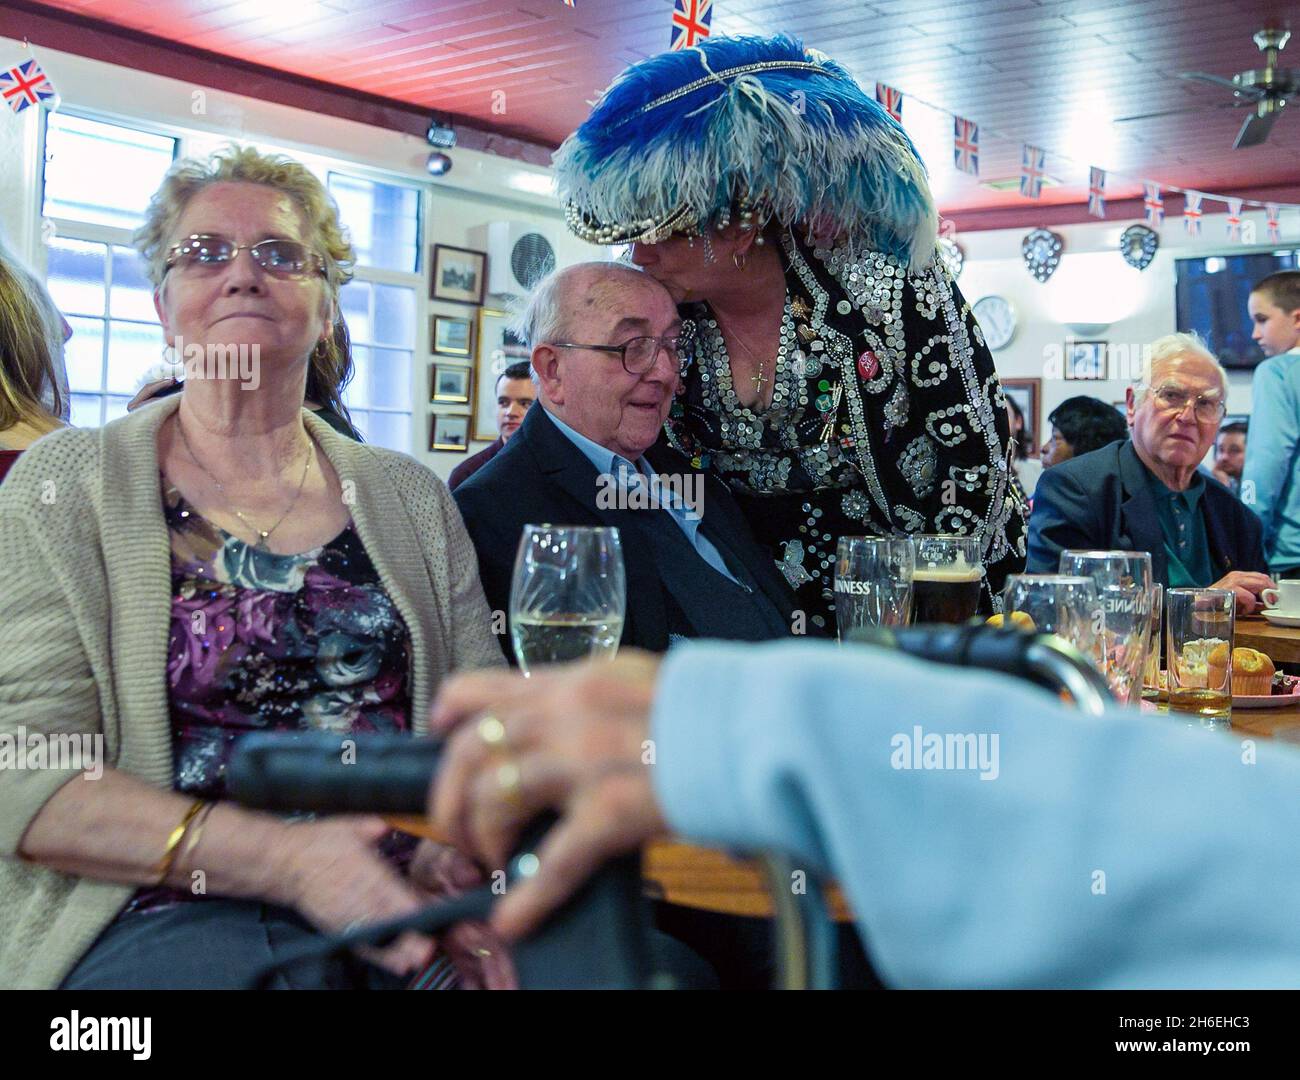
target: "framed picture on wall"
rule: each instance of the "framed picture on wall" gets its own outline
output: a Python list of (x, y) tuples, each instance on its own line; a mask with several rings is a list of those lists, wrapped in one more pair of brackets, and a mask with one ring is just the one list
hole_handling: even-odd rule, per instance
[(437, 353), (467, 357), (471, 356), (472, 319), (435, 315), (432, 319), (430, 339), (433, 344), (433, 352)]
[(1028, 444), (1026, 452), (1029, 456), (1036, 455), (1040, 450), (1039, 436), (1040, 424), (1041, 378), (1002, 378), (1001, 383), (1005, 397), (1009, 400), (1014, 401), (1024, 418), (1024, 430)]
[(480, 305), (484, 302), (486, 253), (467, 249), (462, 249), (439, 244), (434, 246), (431, 299)]
[(496, 421), (496, 386), (498, 378), (511, 363), (529, 360), (530, 352), (526, 343), (511, 330), (509, 313), (500, 310), (479, 308), (477, 326), (474, 389), (474, 400), (471, 410), (473, 421), (473, 438), (478, 441), (491, 441), (497, 438)]
[(434, 414), (431, 418), (430, 450), (441, 451), (466, 452), (468, 448), (469, 417), (464, 415), (456, 415)]
[(472, 373), (470, 368), (458, 365), (434, 364), (432, 368), (431, 381), (431, 402), (468, 404), (470, 400), (470, 388)]
[(1099, 381), (1107, 378), (1107, 343), (1103, 341), (1066, 341), (1064, 353), (1064, 376), (1066, 380), (1084, 380)]

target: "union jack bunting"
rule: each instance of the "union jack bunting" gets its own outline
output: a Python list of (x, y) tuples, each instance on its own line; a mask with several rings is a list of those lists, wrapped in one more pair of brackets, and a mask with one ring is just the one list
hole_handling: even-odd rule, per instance
[(1089, 214), (1101, 218), (1105, 218), (1105, 199), (1104, 194), (1106, 175), (1105, 170), (1091, 166), (1089, 180), (1089, 193), (1088, 210)]
[(695, 46), (701, 40), (709, 36), (712, 11), (712, 0), (675, 0), (672, 16), (672, 25), (670, 50), (679, 50)]
[(1045, 162), (1045, 151), (1039, 148), (1023, 144), (1022, 151), (1022, 163), (1020, 181), (1020, 195), (1030, 198), (1039, 198), (1043, 181)]
[(14, 67), (0, 72), (0, 95), (16, 115), (30, 106), (44, 103), (56, 105), (57, 91), (35, 59), (29, 59)]
[(1144, 182), (1145, 195), (1144, 206), (1146, 220), (1149, 225), (1159, 227), (1164, 221), (1164, 204), (1160, 185), (1156, 183)]
[(1281, 239), (1279, 218), (1280, 212), (1280, 206), (1276, 203), (1265, 203), (1267, 223), (1267, 234), (1269, 242), (1277, 242)]
[(1184, 223), (1187, 233), (1194, 237), (1201, 236), (1202, 214), (1201, 204), (1203, 196), (1200, 192), (1185, 192), (1184, 201)]
[(563, 0), (566, 6), (575, 7), (575, 0)]
[(979, 132), (977, 123), (958, 117), (954, 117), (954, 164), (958, 170), (971, 175), (978, 176), (979, 168)]
[(901, 124), (902, 120), (903, 100), (903, 92), (877, 81), (875, 85), (875, 100), (882, 105), (893, 119)]
[(1240, 198), (1227, 198), (1226, 202), (1228, 206), (1228, 214), (1226, 220), (1226, 230), (1228, 238), (1232, 240), (1241, 240), (1242, 209), (1244, 200)]

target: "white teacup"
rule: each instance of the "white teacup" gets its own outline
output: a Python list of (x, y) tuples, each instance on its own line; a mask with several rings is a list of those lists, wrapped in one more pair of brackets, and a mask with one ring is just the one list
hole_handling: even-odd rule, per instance
[(1274, 611), (1278, 614), (1285, 615), (1293, 613), (1300, 615), (1300, 580), (1284, 580), (1279, 582), (1276, 589), (1268, 588), (1261, 591), (1260, 596), (1267, 610)]

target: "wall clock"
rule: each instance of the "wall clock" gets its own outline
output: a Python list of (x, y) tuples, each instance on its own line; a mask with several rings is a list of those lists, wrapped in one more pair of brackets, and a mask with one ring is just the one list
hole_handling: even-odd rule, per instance
[(1015, 311), (1010, 302), (1001, 296), (993, 295), (979, 299), (973, 306), (972, 311), (984, 335), (986, 342), (991, 350), (1001, 350), (1012, 340), (1016, 330), (1017, 322)]

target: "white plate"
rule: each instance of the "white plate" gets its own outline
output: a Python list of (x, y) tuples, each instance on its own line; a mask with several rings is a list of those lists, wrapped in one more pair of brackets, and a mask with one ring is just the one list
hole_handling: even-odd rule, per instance
[(1232, 704), (1234, 708), (1251, 709), (1265, 709), (1300, 704), (1300, 693), (1293, 692), (1292, 694), (1278, 695), (1233, 695)]
[(1283, 627), (1300, 628), (1300, 613), (1284, 614), (1271, 610), (1265, 609), (1261, 613), (1264, 618), (1271, 624)]

